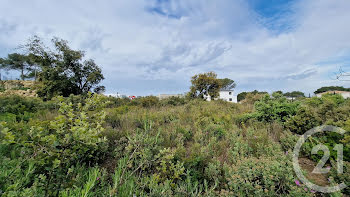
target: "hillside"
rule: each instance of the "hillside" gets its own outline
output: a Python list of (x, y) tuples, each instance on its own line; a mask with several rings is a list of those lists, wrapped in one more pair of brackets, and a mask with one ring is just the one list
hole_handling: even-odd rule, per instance
[(34, 89), (35, 82), (33, 81), (14, 80), (8, 80), (4, 81), (0, 81), (0, 96), (3, 95), (16, 95), (28, 97), (36, 97), (37, 95)]
[[(248, 102), (237, 104), (220, 101), (187, 100), (183, 98), (172, 98), (159, 100), (155, 97), (145, 97), (132, 100), (115, 98), (94, 94), (86, 98), (79, 96), (62, 97), (46, 102), (36, 98), (12, 96), (8, 97), (0, 97), (0, 142), (0, 195), (7, 196), (317, 196), (321, 194), (309, 189), (297, 177), (293, 169), (292, 158), (292, 151), (300, 134), (318, 125), (330, 124), (350, 130), (350, 99), (345, 100), (338, 95), (327, 95), (321, 98), (306, 98), (299, 101), (291, 102), (281, 95), (262, 95), (260, 99), (247, 97)], [(331, 185), (341, 182), (350, 183), (350, 159), (349, 134), (344, 140), (337, 135), (314, 136), (312, 141), (306, 141), (302, 148), (300, 164), (305, 170), (310, 181), (320, 185)], [(325, 165), (332, 170), (324, 175), (311, 174), (321, 155), (311, 155), (312, 144), (317, 141), (330, 147), (331, 152), (330, 161)], [(336, 143), (342, 143), (344, 147), (344, 174), (338, 174), (334, 163), (336, 155), (333, 148)], [(350, 189), (344, 189), (343, 194), (350, 195)]]

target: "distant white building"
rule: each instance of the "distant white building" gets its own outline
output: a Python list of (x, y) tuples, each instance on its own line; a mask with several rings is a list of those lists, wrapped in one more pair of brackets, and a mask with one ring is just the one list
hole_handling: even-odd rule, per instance
[(346, 99), (349, 98), (350, 98), (350, 92), (348, 91), (326, 91), (328, 92), (324, 92), (316, 94), (316, 96), (320, 98), (321, 97), (323, 96), (321, 95), (328, 94), (338, 94), (342, 96), (342, 97)]
[[(225, 90), (223, 89), (219, 91), (219, 97), (214, 99), (215, 100), (221, 99), (222, 100), (229, 102), (237, 103), (237, 95), (234, 95), (234, 91), (232, 90)], [(208, 101), (211, 101), (211, 97), (209, 95), (204, 98)]]
[(117, 94), (105, 94), (106, 96), (110, 96), (118, 98), (128, 98), (128, 96), (126, 95), (122, 95), (119, 93), (115, 93)]

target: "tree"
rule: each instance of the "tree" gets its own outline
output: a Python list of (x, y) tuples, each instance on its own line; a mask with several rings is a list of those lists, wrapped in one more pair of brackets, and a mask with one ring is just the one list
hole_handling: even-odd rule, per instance
[(4, 59), (2, 58), (0, 58), (0, 82), (2, 79), (2, 72)]
[(283, 95), (276, 93), (275, 92), (272, 96), (268, 95), (264, 95), (259, 101), (255, 102), (255, 111), (256, 109), (254, 116), (260, 121), (271, 122), (275, 121), (284, 122), (290, 117), (295, 115), (297, 110), (299, 106), (299, 102), (289, 102)]
[(81, 94), (85, 94), (94, 89), (97, 89), (94, 91), (100, 92), (104, 90), (104, 86), (97, 86), (104, 78), (101, 68), (91, 59), (83, 61), (84, 52), (79, 50), (74, 50), (69, 47), (67, 41), (57, 38), (53, 38), (52, 42), (54, 46), (53, 50), (45, 46), (39, 37), (34, 37), (25, 45), (23, 46), (28, 52), (35, 63), (40, 66), (40, 71), (38, 74), (38, 81), (41, 82), (38, 86), (38, 95), (44, 98), (49, 99), (57, 95), (68, 96), (72, 94), (76, 95)]
[(234, 80), (227, 78), (223, 78), (225, 79), (219, 79), (220, 85), (221, 83), (221, 88), (227, 90), (231, 90), (235, 88), (236, 86), (236, 84)]
[(11, 53), (13, 54), (8, 54), (7, 58), (3, 59), (0, 60), (0, 68), (7, 70), (16, 70), (20, 71), (21, 75), (20, 76), (22, 80), (25, 80), (27, 78), (31, 78), (33, 77), (34, 67), (34, 63), (30, 57), (31, 56), (15, 53)]
[(305, 97), (304, 93), (299, 91), (291, 91), (293, 92), (288, 92), (284, 94), (283, 95), (287, 97), (297, 98), (300, 97)]
[(264, 94), (269, 94), (266, 92), (260, 92), (257, 90), (255, 90), (251, 92), (242, 92), (237, 95), (237, 101), (239, 102), (243, 100), (247, 97), (248, 94), (255, 95), (259, 94), (263, 95)]
[(345, 88), (342, 86), (328, 86), (326, 87), (322, 87), (318, 89), (314, 92), (316, 94), (325, 92), (330, 91), (350, 91), (350, 88)]
[(204, 99), (206, 96), (210, 96), (211, 98), (215, 98), (219, 96), (219, 92), (221, 88), (221, 84), (219, 79), (217, 79), (217, 74), (213, 72), (207, 72), (209, 73), (204, 73), (193, 76), (191, 80), (192, 85), (190, 88), (190, 96), (193, 98), (199, 98)]
[(105, 91), (105, 86), (97, 86), (94, 90), (95, 93), (100, 94), (104, 93)]
[(283, 94), (283, 91), (279, 90), (274, 92), (273, 93)]

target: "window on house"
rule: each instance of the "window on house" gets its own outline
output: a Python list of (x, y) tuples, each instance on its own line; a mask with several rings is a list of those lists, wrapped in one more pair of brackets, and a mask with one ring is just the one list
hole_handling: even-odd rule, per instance
[(229, 92), (229, 95), (232, 95), (232, 92)]
[(229, 101), (232, 101), (232, 98), (229, 98)]

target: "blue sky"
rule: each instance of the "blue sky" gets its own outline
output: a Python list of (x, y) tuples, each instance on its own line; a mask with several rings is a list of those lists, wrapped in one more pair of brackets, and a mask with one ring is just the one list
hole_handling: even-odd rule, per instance
[(350, 86), (349, 82), (334, 81), (334, 73), (341, 67), (349, 69), (350, 57), (350, 28), (347, 23), (350, 19), (350, 1), (346, 0), (302, 0), (149, 0), (102, 0), (98, 1), (88, 0), (66, 0), (56, 1), (34, 0), (30, 1), (12, 0), (1, 0), (0, 27), (0, 57), (13, 52), (18, 45), (23, 44), (31, 35), (40, 35), (47, 43), (54, 35), (68, 40), (72, 48), (85, 50), (88, 58), (92, 58), (102, 67), (106, 79), (103, 83), (107, 89), (107, 93), (121, 93), (131, 95), (156, 95), (160, 93), (182, 93), (189, 89), (191, 76), (198, 73), (213, 71), (221, 78), (227, 77), (237, 81), (237, 92), (254, 90), (269, 91), (281, 90), (286, 91), (300, 90), (306, 93), (312, 92), (321, 86), (336, 85)]
[(292, 9), (290, 5), (296, 2), (296, 0), (270, 0), (266, 1), (262, 0), (248, 0), (248, 2), (249, 6), (255, 10), (256, 12), (264, 17), (269, 18), (271, 18), (284, 13), (287, 11), (288, 12), (290, 12)]

